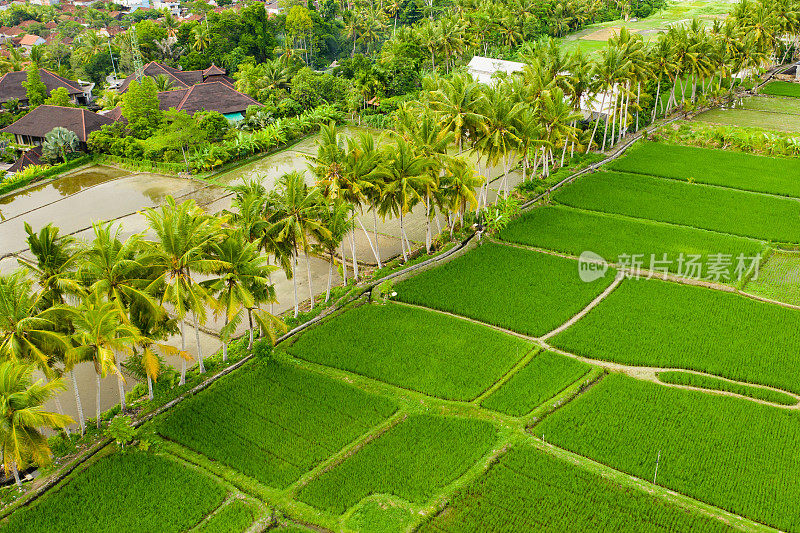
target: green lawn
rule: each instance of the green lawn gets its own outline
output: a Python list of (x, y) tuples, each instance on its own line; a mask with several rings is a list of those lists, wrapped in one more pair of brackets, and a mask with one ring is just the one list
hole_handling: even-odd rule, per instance
[(696, 182), (758, 192), (764, 192), (773, 194), (800, 197), (800, 180), (796, 177), (800, 172), (800, 159), (771, 157), (714, 149), (647, 142), (639, 143), (633, 147), (621, 158), (612, 162), (608, 168), (620, 171), (666, 177), (685, 181), (691, 178)]
[(633, 365), (679, 368), (704, 372), (739, 381), (771, 386), (793, 392), (800, 391), (800, 311), (786, 308), (719, 291), (657, 280), (626, 280), (602, 302), (574, 325), (552, 339), (552, 344), (567, 351), (588, 357)]
[(164, 420), (159, 421), (158, 430), (163, 436), (186, 446), (268, 485), (283, 488), (320, 462), (329, 457), (391, 415), (397, 409), (393, 403), (317, 374), (300, 370), (288, 364), (259, 359), (175, 407)]
[(800, 97), (800, 84), (790, 82), (774, 80), (769, 82), (761, 89), (761, 93), (776, 96)]
[(615, 271), (609, 270), (603, 278), (590, 283), (582, 282), (578, 274), (578, 263), (572, 260), (493, 243), (486, 243), (454, 260), (420, 274), (397, 285), (398, 298), (404, 301), (454, 313), (532, 336), (540, 336), (561, 325), (587, 305), (613, 281)]
[(413, 503), (425, 503), (439, 490), (462, 475), (490, 449), (496, 438), (496, 428), (487, 422), (469, 419), (442, 418), (423, 415), (411, 416), (369, 444), (338, 466), (323, 474), (301, 490), (298, 499), (318, 508), (341, 514), (370, 494), (391, 494)]
[(657, 480), (658, 484), (757, 521), (785, 530), (797, 530), (800, 526), (800, 460), (800, 412), (761, 405), (749, 400), (716, 396), (701, 392), (670, 388), (616, 374), (612, 374), (536, 426), (535, 433), (546, 434), (549, 442), (646, 480), (653, 480), (656, 460), (660, 453)]
[(500, 234), (500, 239), (578, 256), (583, 252), (589, 250), (612, 262), (619, 262), (620, 256), (638, 254), (643, 258), (644, 266), (649, 269), (652, 257), (658, 262), (665, 253), (670, 261), (667, 267), (675, 273), (679, 270), (678, 259), (681, 253), (686, 257), (693, 255), (701, 255), (701, 262), (706, 265), (709, 254), (727, 254), (736, 258), (741, 254), (749, 258), (764, 251), (764, 245), (759, 241), (702, 230), (645, 220), (637, 220), (604, 213), (582, 211), (562, 206), (543, 206), (532, 209), (510, 223)]
[(641, 175), (615, 172), (598, 172), (581, 177), (569, 186), (558, 191), (553, 197), (559, 202), (574, 207), (671, 223), (770, 241), (800, 243), (800, 203), (795, 199), (783, 198)]
[(798, 403), (797, 399), (783, 392), (727, 381), (711, 376), (681, 371), (658, 372), (658, 379), (665, 383), (690, 386), (705, 389), (729, 392), (782, 405), (794, 405)]
[(122, 452), (99, 460), (59, 489), (50, 491), (30, 506), (16, 511), (1, 529), (10, 533), (31, 533), (54, 532), (62, 533), (149, 532), (182, 532), (191, 528), (221, 504), (227, 491), (210, 477), (164, 456), (135, 451)]
[(758, 275), (749, 281), (745, 287), (745, 291), (771, 299), (795, 305), (800, 305), (800, 254), (787, 252), (774, 252), (759, 269)]
[(528, 446), (520, 446), (509, 451), (483, 476), (456, 495), (444, 511), (422, 526), (421, 533), (463, 533), (481, 531), (556, 531), (561, 532), (616, 531), (658, 532), (671, 531), (732, 531), (720, 521), (688, 511), (643, 491), (623, 487), (610, 480), (558, 459), (544, 452)]
[(523, 368), (511, 377), (509, 381), (482, 402), (482, 406), (514, 416), (521, 416), (529, 412), (540, 404), (554, 396), (589, 372), (591, 365), (551, 352), (545, 351), (538, 354)]
[(313, 362), (346, 370), (395, 385), (446, 399), (471, 400), (478, 396), (513, 367), (515, 363), (532, 349), (532, 345), (522, 340), (470, 322), (431, 311), (391, 303), (384, 305), (374, 304), (361, 306), (316, 327), (301, 336), (286, 350), (293, 356)]

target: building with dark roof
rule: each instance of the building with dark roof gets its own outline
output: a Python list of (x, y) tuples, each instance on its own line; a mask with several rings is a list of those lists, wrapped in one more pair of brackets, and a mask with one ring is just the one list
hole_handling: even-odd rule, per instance
[(22, 153), (18, 159), (7, 169), (7, 173), (16, 173), (31, 165), (41, 165), (42, 163), (41, 159), (42, 153), (41, 146), (37, 146)]
[[(228, 77), (224, 70), (214, 65), (204, 70), (183, 71), (175, 69), (157, 62), (151, 62), (143, 67), (143, 75), (155, 78), (161, 75), (166, 76), (172, 83), (174, 89), (187, 89), (197, 84), (216, 81), (219, 81), (228, 85), (232, 88), (234, 87), (234, 80)], [(126, 92), (129, 85), (136, 77), (130, 76), (124, 80), (119, 89), (120, 94)]]
[[(60, 87), (66, 88), (73, 102), (78, 105), (88, 105), (91, 95), (91, 88), (84, 88), (76, 81), (70, 80), (44, 69), (39, 68), (40, 78), (47, 88), (48, 95), (53, 90)], [(27, 80), (27, 71), (18, 71), (16, 72), (8, 72), (0, 78), (0, 103), (4, 103), (12, 99), (18, 99), (22, 105), (27, 105), (27, 97), (26, 88), (21, 84)]]
[(254, 105), (261, 105), (258, 101), (245, 94), (237, 91), (229, 84), (219, 81), (212, 81), (194, 85), (186, 89), (162, 92), (158, 94), (161, 109), (166, 110), (173, 108), (179, 111), (184, 111), (191, 115), (198, 111), (216, 111), (222, 114), (227, 118), (234, 121), (242, 119), (248, 107)]
[(0, 132), (7, 132), (13, 134), (18, 144), (33, 145), (42, 145), (46, 134), (56, 127), (62, 127), (75, 133), (81, 144), (81, 149), (86, 150), (86, 142), (90, 133), (99, 129), (106, 124), (113, 124), (114, 120), (81, 108), (40, 105), (12, 124), (0, 130)]

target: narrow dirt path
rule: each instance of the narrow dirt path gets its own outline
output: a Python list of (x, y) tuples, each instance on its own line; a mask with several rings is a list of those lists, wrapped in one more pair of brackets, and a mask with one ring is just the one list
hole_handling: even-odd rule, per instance
[(620, 270), (611, 284), (600, 294), (585, 307), (559, 327), (540, 337), (540, 341), (545, 341), (560, 333), (570, 327), (588, 313), (602, 301), (618, 287), (626, 276), (625, 272)]

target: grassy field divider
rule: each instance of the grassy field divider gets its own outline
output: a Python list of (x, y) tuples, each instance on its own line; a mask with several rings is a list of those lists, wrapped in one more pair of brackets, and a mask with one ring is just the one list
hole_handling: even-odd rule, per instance
[(714, 391), (727, 395), (731, 395), (777, 407), (798, 409), (800, 396), (765, 386), (753, 384), (747, 384), (727, 379), (696, 372), (680, 370), (657, 372), (658, 381), (665, 385), (704, 391)]
[(471, 402), (469, 402), (479, 406), (486, 398), (498, 390), (523, 368), (537, 355), (542, 351), (541, 347), (535, 346), (525, 354), (509, 371), (493, 384), (485, 391), (477, 397)]
[(590, 371), (581, 378), (561, 391), (560, 393), (531, 411), (531, 412), (522, 418), (524, 426), (529, 429), (548, 415), (552, 413), (575, 398), (599, 380), (606, 374), (606, 370), (601, 367), (594, 366)]

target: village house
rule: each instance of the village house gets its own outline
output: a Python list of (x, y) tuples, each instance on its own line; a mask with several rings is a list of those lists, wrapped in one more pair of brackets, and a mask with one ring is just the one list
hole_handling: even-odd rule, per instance
[[(73, 102), (77, 105), (88, 105), (91, 100), (91, 92), (93, 84), (82, 85), (81, 83), (60, 76), (46, 69), (39, 69), (40, 78), (45, 85), (47, 89), (48, 94), (53, 90), (60, 87), (65, 87)], [(27, 106), (27, 93), (26, 88), (21, 84), (27, 80), (27, 71), (18, 71), (16, 72), (8, 72), (0, 78), (0, 104), (4, 103), (12, 99), (18, 99), (21, 105)]]
[[(234, 88), (234, 80), (227, 76), (224, 70), (214, 65), (204, 70), (181, 71), (167, 66), (157, 62), (149, 62), (143, 69), (143, 75), (155, 78), (160, 75), (164, 75), (172, 82), (173, 88), (188, 88), (197, 84), (218, 81)], [(126, 92), (129, 85), (134, 78), (133, 76), (129, 76), (121, 85), (119, 89), (120, 94)]]
[(36, 108), (15, 122), (0, 131), (13, 134), (17, 144), (40, 146), (44, 141), (46, 134), (59, 126), (75, 133), (80, 143), (81, 150), (86, 150), (86, 142), (90, 133), (99, 129), (106, 124), (113, 124), (113, 120), (82, 108), (41, 105)]
[(33, 34), (27, 34), (22, 37), (19, 42), (19, 45), (23, 48), (29, 53), (34, 46), (45, 44), (46, 40), (40, 36)]

